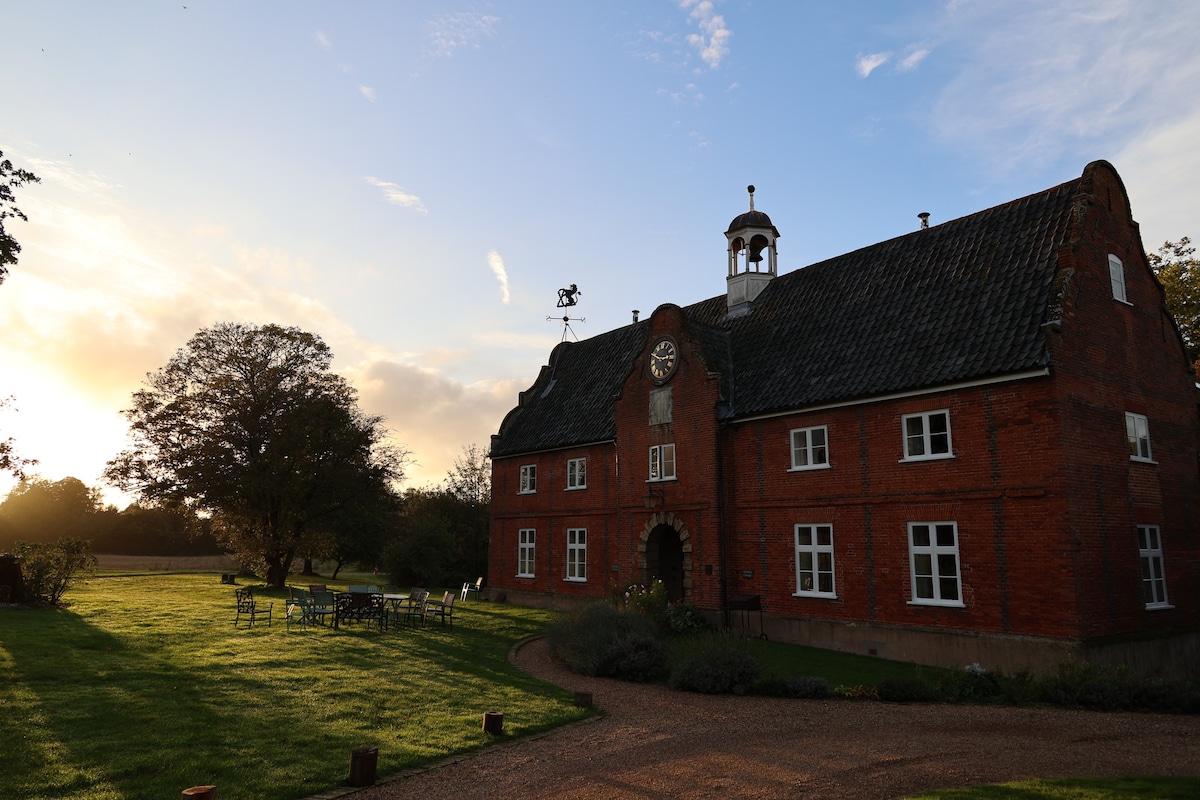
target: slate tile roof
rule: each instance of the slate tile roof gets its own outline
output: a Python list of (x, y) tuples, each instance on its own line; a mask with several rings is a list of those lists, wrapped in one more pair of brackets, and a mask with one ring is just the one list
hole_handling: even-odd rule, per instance
[[(728, 321), (725, 294), (683, 308), (689, 334), (698, 341), (709, 370), (721, 374), (723, 401), (719, 413), (725, 420), (933, 387), (1040, 368), (1048, 364), (1043, 329), (1061, 247), (1069, 242), (1074, 198), (1083, 190), (1086, 176), (996, 207), (880, 243), (776, 277), (757, 298), (750, 313)], [(497, 456), (611, 440), (616, 434), (613, 400), (644, 346), (645, 321), (554, 349), (550, 364), (493, 436), (492, 455)], [(544, 393), (551, 376), (555, 387)]]

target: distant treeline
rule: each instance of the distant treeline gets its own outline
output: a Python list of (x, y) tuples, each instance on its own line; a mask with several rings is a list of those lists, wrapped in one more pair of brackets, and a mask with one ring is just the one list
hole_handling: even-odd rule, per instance
[(0, 505), (0, 552), (11, 551), (17, 541), (48, 543), (67, 537), (90, 541), (92, 553), (124, 555), (173, 556), (216, 555), (224, 552), (208, 529), (206, 522), (187, 513), (132, 505), (123, 510), (102, 506), (97, 490), (91, 489), (77, 479), (69, 477), (59, 481), (32, 478), (19, 484)]

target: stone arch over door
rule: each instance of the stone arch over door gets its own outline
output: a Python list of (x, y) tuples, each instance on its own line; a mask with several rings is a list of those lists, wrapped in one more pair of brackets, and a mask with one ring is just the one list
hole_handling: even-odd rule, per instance
[[(663, 574), (664, 567), (670, 566), (659, 562), (664, 557), (670, 559), (679, 558), (678, 594), (673, 596), (672, 587), (668, 585), (668, 597), (673, 603), (681, 598), (685, 602), (692, 602), (692, 545), (690, 533), (680, 519), (670, 512), (657, 512), (648, 518), (640, 534), (638, 546), (638, 567), (647, 582)], [(664, 576), (664, 583), (668, 584), (668, 578)]]

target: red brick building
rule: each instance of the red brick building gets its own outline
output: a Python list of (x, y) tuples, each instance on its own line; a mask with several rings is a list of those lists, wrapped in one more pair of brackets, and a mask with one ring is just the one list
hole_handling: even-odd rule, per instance
[(1108, 162), (1094, 162), (1077, 179), (1030, 196), (780, 275), (774, 224), (753, 206), (729, 225), (727, 293), (690, 306), (662, 305), (647, 319), (580, 342), (562, 342), (494, 436), (489, 585), (511, 602), (560, 606), (606, 595), (610, 587), (663, 579), (671, 596), (778, 639), (926, 663), (1043, 669), (1070, 653), (1192, 676), (1200, 611), (1196, 572), (1200, 546), (1197, 389), (1181, 340), (1146, 257), (1122, 181)]

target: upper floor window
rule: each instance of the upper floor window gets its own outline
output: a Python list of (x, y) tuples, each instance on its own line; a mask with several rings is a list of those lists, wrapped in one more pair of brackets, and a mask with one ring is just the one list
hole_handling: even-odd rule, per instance
[(536, 465), (522, 465), (520, 469), (520, 486), (519, 493), (536, 493)]
[(535, 556), (536, 534), (535, 529), (519, 529), (518, 558), (518, 577), (533, 577), (535, 573)]
[(567, 489), (581, 489), (586, 488), (586, 458), (578, 458), (576, 459), (568, 459), (567, 464)]
[(1144, 461), (1152, 461), (1150, 438), (1148, 430), (1148, 420), (1146, 416), (1129, 412), (1125, 413), (1127, 437), (1131, 460)]
[(649, 481), (672, 480), (676, 478), (675, 444), (664, 444), (649, 447)]
[(792, 465), (791, 470), (799, 470), (825, 468), (829, 467), (827, 447), (827, 426), (822, 426), (791, 430)]
[(796, 594), (814, 594), (828, 596), (835, 596), (834, 572), (834, 558), (832, 540), (832, 526), (828, 524), (797, 524), (794, 529), (795, 543), (796, 585)]
[(1139, 540), (1139, 551), (1145, 606), (1147, 608), (1170, 608), (1167, 597), (1159, 528), (1154, 525), (1139, 525), (1137, 528)]
[(1125, 275), (1122, 260), (1111, 253), (1108, 257), (1110, 278), (1112, 288), (1113, 298), (1124, 303), (1129, 303), (1126, 292)]
[(587, 581), (587, 530), (583, 528), (567, 529), (567, 566), (566, 581)]
[(904, 460), (923, 460), (947, 458), (953, 458), (948, 409), (907, 415), (902, 418), (904, 435)]
[(912, 603), (933, 605), (962, 606), (962, 604), (956, 522), (909, 522), (910, 554), (910, 570), (912, 586)]

